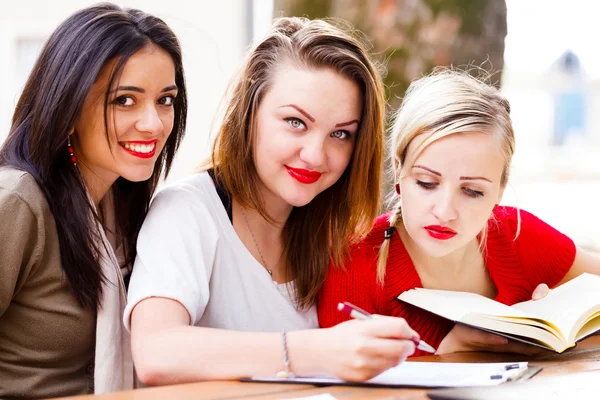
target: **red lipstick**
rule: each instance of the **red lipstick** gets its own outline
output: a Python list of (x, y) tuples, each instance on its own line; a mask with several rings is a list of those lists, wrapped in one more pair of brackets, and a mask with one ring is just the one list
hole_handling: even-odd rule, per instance
[(317, 171), (305, 170), (307, 169), (293, 168), (285, 165), (285, 167), (288, 173), (295, 179), (301, 183), (306, 184), (311, 184), (317, 181), (321, 177), (322, 173)]
[(457, 234), (452, 228), (436, 225), (432, 225), (430, 226), (426, 226), (425, 229), (429, 235), (435, 239), (442, 240), (446, 240), (450, 239)]

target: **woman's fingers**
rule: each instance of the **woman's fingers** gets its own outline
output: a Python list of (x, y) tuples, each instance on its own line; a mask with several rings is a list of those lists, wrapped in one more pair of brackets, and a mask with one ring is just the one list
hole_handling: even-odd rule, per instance
[(543, 352), (544, 350), (538, 347), (508, 339), (498, 335), (466, 327), (463, 327), (470, 330), (470, 332), (465, 331), (464, 333), (467, 334), (470, 339), (471, 343), (482, 350), (496, 352), (506, 352), (530, 355), (534, 355)]
[(368, 379), (383, 372), (388, 369), (397, 365), (402, 362), (409, 356), (414, 353), (415, 347), (414, 343), (409, 340), (386, 339), (372, 338), (364, 343), (360, 348), (357, 348), (350, 374), (352, 380), (361, 380)]
[(456, 330), (455, 334), (459, 336), (459, 340), (466, 344), (470, 344), (486, 348), (490, 346), (504, 345), (508, 343), (508, 339), (504, 337), (494, 334), (477, 329), (462, 325), (456, 325), (454, 330)]
[(415, 349), (415, 343), (411, 340), (385, 339), (375, 338), (369, 342), (368, 346), (365, 350), (368, 352), (370, 357), (389, 359), (396, 364), (414, 353)]
[(411, 329), (407, 322), (402, 318), (392, 317), (377, 315), (373, 315), (373, 319), (369, 321), (365, 325), (366, 333), (381, 338), (408, 339), (419, 339), (418, 333)]
[(549, 294), (550, 290), (550, 288), (544, 283), (542, 283), (537, 286), (532, 295), (532, 300), (537, 300), (541, 299), (545, 297)]
[(332, 340), (338, 345), (336, 355), (343, 349), (343, 354), (348, 355), (342, 361), (331, 367), (334, 373), (341, 378), (356, 381), (369, 379), (398, 364), (414, 353), (415, 345), (412, 339), (419, 336), (408, 325), (404, 319), (392, 317), (374, 316), (374, 318), (366, 321), (347, 321), (325, 331), (332, 336)]
[(538, 347), (508, 339), (504, 337), (462, 325), (456, 325), (442, 341), (438, 347), (436, 354), (443, 354), (464, 351), (479, 351), (504, 352), (531, 355), (539, 354), (546, 351)]

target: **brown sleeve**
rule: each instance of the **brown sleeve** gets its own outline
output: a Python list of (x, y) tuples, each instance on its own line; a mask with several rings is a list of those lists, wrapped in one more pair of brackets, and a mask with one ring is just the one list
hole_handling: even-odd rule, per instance
[(40, 256), (39, 246), (43, 241), (44, 232), (39, 230), (37, 218), (29, 206), (23, 199), (13, 192), (0, 188), (0, 308), (0, 317), (5, 312), (14, 296), (25, 282), (32, 268), (37, 262)]

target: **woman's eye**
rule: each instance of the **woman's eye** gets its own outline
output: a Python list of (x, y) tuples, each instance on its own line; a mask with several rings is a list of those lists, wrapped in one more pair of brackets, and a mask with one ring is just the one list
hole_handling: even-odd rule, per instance
[(306, 126), (303, 121), (299, 119), (294, 117), (289, 117), (291, 118), (286, 118), (283, 120), (287, 121), (290, 126), (295, 129), (304, 129), (307, 127)]
[(427, 190), (435, 188), (436, 185), (437, 187), (437, 183), (433, 182), (427, 182), (418, 180), (416, 181), (418, 185)]
[(130, 106), (134, 105), (134, 100), (132, 97), (128, 96), (119, 96), (121, 97), (117, 97), (113, 102), (122, 106)]
[(165, 96), (160, 99), (159, 102), (161, 104), (167, 106), (173, 106), (175, 98), (174, 96), (168, 95), (170, 96)]
[(473, 189), (467, 188), (463, 188), (464, 193), (468, 196), (474, 198), (483, 197), (484, 195), (485, 194), (481, 191), (478, 191)]
[(351, 138), (351, 136), (349, 132), (344, 130), (340, 130), (332, 132), (331, 136), (335, 138), (340, 139), (342, 140)]

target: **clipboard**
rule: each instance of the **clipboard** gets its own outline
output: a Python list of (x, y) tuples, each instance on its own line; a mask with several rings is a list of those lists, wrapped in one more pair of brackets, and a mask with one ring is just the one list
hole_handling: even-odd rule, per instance
[(399, 388), (463, 388), (483, 386), (494, 386), (511, 381), (527, 380), (539, 372), (543, 368), (534, 366), (529, 366), (527, 362), (513, 363), (452, 363), (430, 362), (412, 362), (408, 361), (398, 365), (369, 380), (357, 382), (328, 377), (307, 377), (279, 378), (271, 376), (246, 378), (240, 380), (246, 382), (289, 384), (311, 384), (317, 386), (330, 386), (334, 385)]

